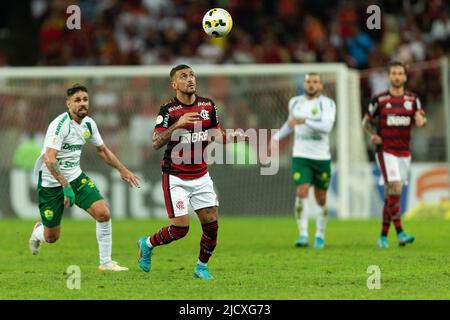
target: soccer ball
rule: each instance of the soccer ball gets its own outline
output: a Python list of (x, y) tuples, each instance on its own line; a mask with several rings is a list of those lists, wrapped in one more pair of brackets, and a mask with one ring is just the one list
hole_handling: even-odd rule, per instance
[(232, 18), (230, 14), (225, 10), (221, 8), (213, 8), (206, 13), (203, 18), (202, 25), (203, 23), (203, 28), (206, 34), (213, 37), (218, 38), (226, 36), (230, 31), (232, 27)]

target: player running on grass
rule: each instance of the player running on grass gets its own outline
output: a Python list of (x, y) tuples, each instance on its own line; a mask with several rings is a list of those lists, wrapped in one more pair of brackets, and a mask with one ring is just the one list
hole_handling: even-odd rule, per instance
[(105, 201), (94, 183), (80, 168), (80, 159), (83, 147), (89, 140), (96, 146), (98, 155), (109, 165), (118, 170), (123, 180), (133, 187), (139, 187), (139, 178), (124, 166), (103, 142), (96, 124), (93, 119), (88, 116), (89, 106), (89, 97), (87, 88), (81, 84), (76, 84), (67, 90), (67, 98), (66, 103), (69, 110), (60, 115), (50, 123), (45, 138), (41, 155), (36, 162), (34, 172), (38, 185), (39, 208), (42, 221), (35, 224), (29, 243), (32, 254), (38, 254), (42, 242), (53, 243), (59, 239), (61, 229), (60, 225), (64, 209), (75, 204), (89, 213), (96, 221), (96, 232), (99, 249), (100, 264), (99, 271), (123, 271), (129, 269), (121, 266), (111, 258), (112, 244), (112, 237), (111, 214)]
[(385, 199), (384, 203), (381, 235), (378, 242), (380, 249), (389, 247), (387, 236), (392, 221), (396, 229), (398, 244), (403, 246), (414, 241), (414, 237), (409, 235), (403, 231), (401, 220), (400, 198), (403, 184), (407, 183), (411, 158), (410, 146), (412, 126), (413, 122), (417, 127), (422, 127), (426, 122), (420, 101), (416, 94), (405, 89), (405, 84), (407, 80), (406, 66), (399, 62), (391, 62), (388, 68), (390, 84), (389, 90), (379, 94), (372, 99), (363, 120), (363, 127), (370, 136), (371, 141), (376, 147), (376, 160), (382, 174), (383, 181), (387, 187), (385, 191)]
[[(226, 135), (220, 128), (215, 103), (210, 99), (196, 95), (196, 78), (192, 69), (186, 65), (178, 65), (172, 69), (170, 73), (171, 85), (177, 95), (159, 109), (152, 141), (153, 148), (158, 149), (167, 145), (162, 163), (163, 179), (162, 184), (166, 208), (171, 224), (162, 228), (151, 236), (143, 236), (138, 241), (138, 256), (139, 266), (144, 272), (149, 272), (151, 268), (151, 256), (155, 247), (168, 244), (185, 236), (188, 232), (189, 228), (188, 203), (192, 206), (199, 218), (203, 232), (200, 242), (200, 252), (194, 272), (194, 277), (208, 280), (213, 278), (208, 269), (207, 264), (216, 246), (218, 231), (218, 200), (213, 186), (213, 182), (208, 172), (203, 153), (212, 135), (220, 136), (219, 142), (237, 141), (246, 137), (238, 133)], [(183, 146), (188, 146), (186, 154), (178, 149)], [(184, 130), (181, 136), (178, 129)], [(194, 161), (200, 156), (200, 161)]]
[[(316, 211), (316, 231), (314, 247), (320, 249), (324, 248), (325, 242), (325, 232), (328, 212), (326, 204), (327, 190), (329, 186), (331, 174), (331, 159), (329, 137), (335, 121), (336, 111), (335, 102), (322, 94), (323, 86), (320, 75), (316, 73), (309, 73), (305, 76), (304, 85), (305, 94), (291, 98), (289, 102), (289, 117), (280, 130), (272, 139), (269, 148), (275, 148), (273, 141), (279, 141), (294, 132), (294, 139), (292, 166), (293, 170), (293, 178), (296, 188), (295, 213), (299, 230), (299, 237), (294, 244), (299, 247), (309, 247), (308, 232), (308, 215)], [(312, 184), (314, 188), (315, 202), (310, 209), (308, 199), (309, 189)]]

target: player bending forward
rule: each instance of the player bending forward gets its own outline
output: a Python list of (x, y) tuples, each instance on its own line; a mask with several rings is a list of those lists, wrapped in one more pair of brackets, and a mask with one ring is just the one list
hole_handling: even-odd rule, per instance
[[(216, 246), (218, 231), (218, 201), (214, 189), (212, 180), (208, 172), (203, 153), (212, 135), (220, 139), (215, 141), (222, 142), (245, 140), (246, 136), (238, 134), (230, 134), (226, 136), (219, 125), (218, 117), (214, 102), (210, 99), (196, 95), (196, 79), (193, 71), (188, 65), (178, 65), (170, 71), (171, 86), (176, 91), (176, 96), (160, 108), (152, 141), (153, 148), (158, 149), (167, 145), (162, 163), (163, 179), (162, 184), (166, 208), (171, 224), (163, 228), (151, 236), (143, 236), (138, 241), (139, 268), (148, 273), (151, 268), (151, 256), (155, 247), (168, 244), (185, 236), (189, 229), (188, 203), (192, 206), (199, 218), (203, 232), (200, 243), (200, 252), (194, 272), (194, 277), (208, 280), (213, 278), (208, 269), (207, 264)], [(200, 161), (194, 161), (200, 157)], [(184, 130), (181, 134), (179, 129)]]
[(61, 229), (60, 225), (64, 209), (75, 204), (89, 213), (96, 221), (96, 233), (99, 249), (100, 264), (99, 271), (123, 271), (129, 269), (121, 266), (111, 258), (112, 244), (112, 237), (111, 214), (102, 196), (94, 183), (80, 168), (80, 159), (83, 146), (90, 140), (97, 148), (98, 155), (109, 165), (118, 170), (123, 180), (127, 182), (130, 186), (139, 187), (139, 178), (124, 166), (103, 142), (96, 124), (93, 119), (88, 116), (89, 106), (88, 88), (80, 84), (76, 84), (67, 90), (67, 98), (66, 103), (69, 110), (60, 115), (50, 123), (45, 138), (41, 155), (36, 162), (34, 171), (38, 184), (38, 194), (39, 208), (42, 221), (35, 224), (29, 243), (32, 254), (38, 254), (42, 242), (53, 243), (59, 239)]

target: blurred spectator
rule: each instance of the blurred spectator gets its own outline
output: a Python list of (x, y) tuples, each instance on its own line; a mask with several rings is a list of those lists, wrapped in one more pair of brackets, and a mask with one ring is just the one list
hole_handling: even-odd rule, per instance
[[(343, 0), (329, 3), (322, 0), (289, 0), (267, 1), (250, 0), (246, 1), (230, 0), (221, 3), (232, 15), (234, 21), (233, 32), (227, 37), (216, 42), (203, 33), (201, 26), (202, 16), (212, 7), (209, 0), (116, 0), (94, 1), (87, 0), (69, 1), (31, 0), (31, 11), (39, 30), (40, 54), (39, 64), (44, 65), (125, 65), (143, 64), (147, 65), (168, 64), (181, 61), (206, 64), (225, 63), (244, 64), (249, 63), (324, 62), (344, 62), (355, 68), (363, 69), (369, 66), (368, 58), (373, 47), (379, 47), (384, 61), (395, 58), (406, 62), (421, 61), (447, 53), (450, 49), (450, 2), (442, 0), (405, 0), (399, 1), (387, 0), (367, 1)], [(367, 30), (365, 24), (367, 6), (373, 2), (382, 8), (382, 31)], [(68, 4), (78, 4), (82, 10), (82, 30), (66, 30), (65, 23), (67, 16), (65, 10)], [(12, 22), (6, 20), (0, 26), (0, 56), (7, 54), (6, 60), (11, 61), (9, 52), (1, 47), (1, 34), (8, 34), (7, 26)]]

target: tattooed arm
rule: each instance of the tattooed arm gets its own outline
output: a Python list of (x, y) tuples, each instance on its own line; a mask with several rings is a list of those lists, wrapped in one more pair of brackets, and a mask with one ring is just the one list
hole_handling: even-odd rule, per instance
[(194, 122), (199, 120), (199, 116), (198, 112), (189, 112), (180, 117), (173, 125), (166, 129), (161, 131), (155, 131), (153, 135), (152, 142), (152, 146), (157, 150), (168, 143), (171, 139), (172, 133), (177, 129), (182, 128), (190, 124), (194, 124)]
[(64, 207), (68, 207), (72, 206), (75, 202), (75, 195), (73, 190), (66, 177), (62, 174), (57, 161), (56, 157), (58, 150), (51, 148), (47, 147), (44, 158), (44, 162), (50, 172), (55, 179), (60, 183), (63, 188), (64, 200)]
[(58, 152), (58, 150), (47, 147), (44, 158), (44, 162), (48, 169), (52, 175), (61, 185), (61, 186), (65, 187), (69, 186), (69, 183), (65, 176), (61, 173), (56, 157)]

